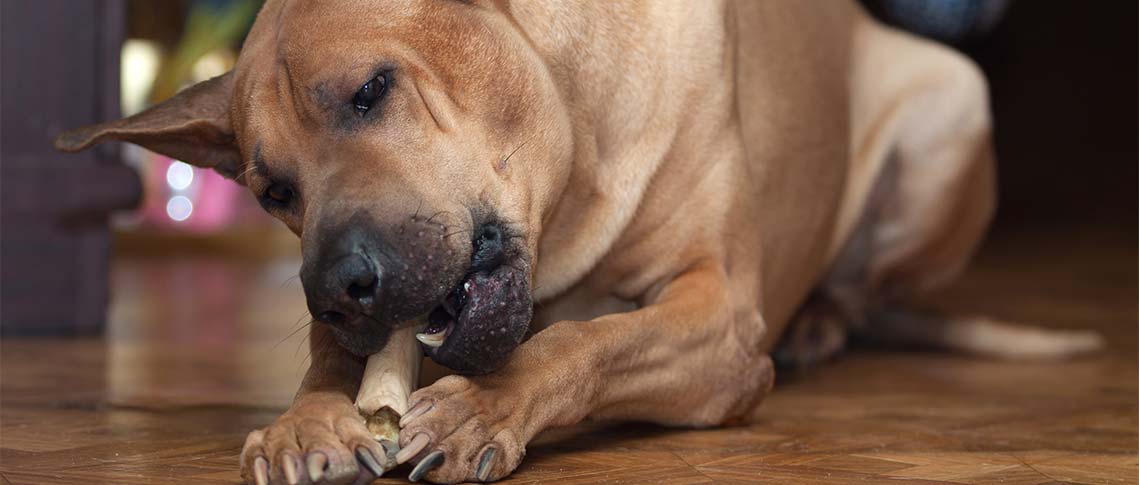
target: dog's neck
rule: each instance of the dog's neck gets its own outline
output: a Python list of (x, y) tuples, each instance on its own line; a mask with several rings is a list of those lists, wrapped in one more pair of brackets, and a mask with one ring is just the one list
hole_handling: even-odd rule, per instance
[[(558, 295), (590, 271), (628, 228), (648, 186), (660, 182), (659, 173), (668, 165), (668, 177), (687, 177), (700, 167), (678, 167), (670, 162), (695, 158), (674, 156), (674, 146), (703, 147), (707, 142), (678, 143), (679, 137), (702, 136), (707, 129), (691, 129), (687, 122), (697, 110), (732, 113), (731, 98), (733, 75), (728, 61), (733, 54), (722, 2), (603, 2), (581, 0), (563, 3), (519, 2), (510, 5), (513, 20), (546, 63), (573, 118), (574, 157), (569, 186), (545, 227), (543, 241), (561, 241), (557, 244), (541, 244), (536, 287), (539, 299)], [(724, 39), (720, 53), (696, 49), (695, 37)], [(593, 238), (568, 237), (586, 230)], [(544, 273), (544, 268), (559, 268), (558, 274)]]

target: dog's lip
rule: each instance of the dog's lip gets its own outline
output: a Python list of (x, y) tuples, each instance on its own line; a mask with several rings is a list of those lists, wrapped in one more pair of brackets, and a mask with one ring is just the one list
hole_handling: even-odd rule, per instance
[(416, 336), (427, 356), (436, 357), (441, 352), (448, 352), (448, 339), (473, 318), (481, 317), (485, 315), (472, 315), (468, 303), (475, 293), (480, 291), (482, 286), (478, 281), (487, 278), (497, 279), (506, 277), (501, 270), (504, 266), (513, 266), (509, 260), (491, 269), (471, 267), (455, 285), (428, 314), (424, 328)]

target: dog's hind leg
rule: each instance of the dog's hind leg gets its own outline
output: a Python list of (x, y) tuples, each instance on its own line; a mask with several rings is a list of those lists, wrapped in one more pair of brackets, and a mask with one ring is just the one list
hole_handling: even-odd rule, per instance
[[(1002, 358), (1059, 358), (1100, 348), (1102, 339), (1092, 332), (1056, 331), (1017, 325), (983, 317), (968, 318), (925, 314), (908, 309), (907, 303), (919, 293), (944, 287), (960, 274), (982, 240), (995, 206), (995, 174), (987, 89), (982, 73), (968, 60), (949, 49), (887, 30), (872, 31), (864, 41), (881, 44), (868, 52), (891, 53), (890, 59), (869, 55), (856, 74), (867, 79), (855, 84), (868, 91), (866, 97), (880, 99), (881, 110), (859, 125), (870, 127), (860, 147), (874, 147), (859, 153), (880, 153), (885, 158), (857, 228), (836, 263), (836, 267), (858, 267), (858, 272), (832, 270), (842, 276), (830, 278), (824, 287), (850, 288), (849, 282), (857, 280), (865, 299), (864, 316), (852, 325), (852, 332), (875, 341), (924, 345)], [(885, 91), (880, 86), (897, 86)]]

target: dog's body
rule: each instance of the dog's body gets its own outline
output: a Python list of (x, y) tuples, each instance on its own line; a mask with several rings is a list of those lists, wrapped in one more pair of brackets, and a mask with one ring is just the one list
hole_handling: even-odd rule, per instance
[[(782, 357), (793, 364), (819, 360), (840, 349), (847, 329), (993, 354), (1060, 355), (1096, 346), (1091, 336), (1053, 336), (983, 321), (907, 319), (906, 298), (949, 282), (962, 268), (983, 234), (994, 207), (994, 176), (986, 86), (980, 72), (958, 53), (875, 24), (855, 3), (758, 2), (542, 2), (442, 4), (433, 0), (348, 16), (391, 35), (424, 105), (414, 110), (392, 99), (385, 116), (417, 120), (385, 134), (390, 151), (368, 157), (385, 159), (387, 178), (321, 172), (311, 160), (343, 159), (318, 136), (308, 145), (289, 139), (320, 125), (313, 107), (284, 95), (302, 84), (319, 100), (334, 88), (304, 83), (331, 65), (354, 63), (331, 55), (351, 48), (340, 41), (349, 19), (271, 1), (259, 17), (233, 76), (190, 96), (227, 100), (229, 109), (202, 116), (214, 125), (188, 134), (170, 126), (132, 130), (139, 118), (65, 135), (59, 145), (78, 149), (107, 136), (126, 139), (215, 168), (286, 154), (310, 162), (293, 170), (306, 210), (281, 217), (303, 240), (308, 264), (326, 218), (347, 210), (342, 199), (385, 197), (379, 204), (418, 218), (426, 198), (429, 214), (459, 210), (454, 204), (432, 205), (432, 200), (470, 192), (505, 220), (521, 226), (519, 267), (525, 268), (537, 306), (528, 338), (487, 376), (449, 376), (417, 392), (401, 425), (402, 460), (419, 461), (429, 480), (440, 482), (499, 479), (519, 466), (527, 442), (544, 429), (590, 418), (644, 420), (671, 425), (709, 426), (750, 420), (774, 381), (771, 355), (785, 333)], [(341, 327), (316, 323), (312, 327), (313, 363), (293, 407), (273, 425), (251, 434), (243, 452), (243, 474), (249, 481), (341, 480), (369, 473), (353, 459), (358, 448), (377, 451), (353, 406), (364, 362)], [(475, 167), (415, 158), (420, 151), (448, 161), (456, 151), (480, 160)], [(205, 154), (168, 141), (173, 137), (214, 147)], [(475, 231), (481, 220), (474, 215), (447, 224)], [(476, 260), (475, 250), (449, 245), (446, 254)], [(1036, 338), (1031, 347), (1010, 348), (1010, 335)], [(462, 355), (473, 363), (484, 357), (474, 350)], [(456, 316), (455, 336), (467, 328)], [(412, 188), (393, 188), (391, 176)], [(238, 176), (253, 188), (265, 184)]]

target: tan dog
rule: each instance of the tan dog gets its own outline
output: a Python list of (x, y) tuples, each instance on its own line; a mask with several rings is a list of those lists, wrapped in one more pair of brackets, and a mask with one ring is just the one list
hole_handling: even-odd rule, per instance
[(195, 87), (138, 116), (61, 135), (56, 146), (77, 151), (105, 139), (124, 140), (232, 175), (302, 239), (304, 289), (316, 323), (311, 332), (313, 363), (291, 409), (267, 428), (251, 433), (241, 456), (244, 479), (257, 483), (337, 482), (376, 476), (383, 451), (371, 440), (353, 406), (365, 355), (382, 347), (393, 325), (428, 311), (432, 316), (430, 357), (469, 376), (450, 376), (416, 392), (402, 423), (400, 460), (419, 463), (411, 475), (437, 482), (500, 479), (520, 465), (527, 443), (542, 430), (591, 418), (647, 420), (667, 425), (710, 426), (750, 420), (774, 382), (772, 353), (786, 328), (794, 328), (780, 354), (793, 364), (818, 360), (840, 349), (847, 330), (1001, 356), (1057, 356), (1097, 347), (1096, 335), (1051, 333), (978, 319), (945, 319), (906, 312), (908, 297), (946, 284), (963, 268), (984, 232), (994, 207), (994, 175), (986, 85), (976, 66), (948, 49), (877, 25), (854, 3), (723, 1), (538, 2), (413, 0), (337, 1), (269, 1), (260, 13), (233, 72)]

